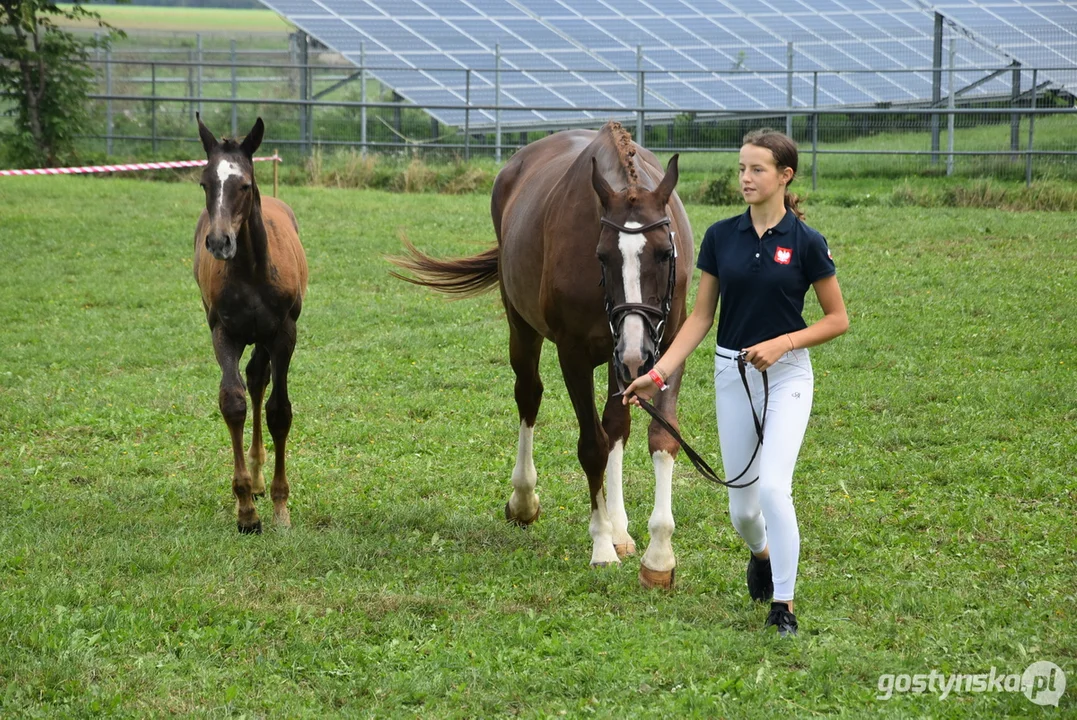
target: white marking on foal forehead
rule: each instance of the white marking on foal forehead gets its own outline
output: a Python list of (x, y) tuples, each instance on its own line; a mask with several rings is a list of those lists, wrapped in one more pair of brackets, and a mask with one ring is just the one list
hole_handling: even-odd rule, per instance
[[(642, 303), (641, 280), (641, 268), (640, 259), (646, 243), (645, 235), (641, 233), (623, 233), (619, 235), (618, 245), (623, 257), (622, 271), (625, 293), (625, 301), (631, 303)], [(643, 226), (636, 221), (625, 222), (624, 227), (632, 230)]]
[(239, 166), (230, 160), (221, 160), (218, 164), (216, 170), (218, 178), (223, 185), (230, 177), (242, 177), (242, 172)]
[(229, 160), (221, 160), (216, 167), (216, 173), (219, 181), (218, 200), (218, 208), (223, 202), (224, 187), (229, 178), (236, 177), (243, 178), (243, 173), (238, 165)]

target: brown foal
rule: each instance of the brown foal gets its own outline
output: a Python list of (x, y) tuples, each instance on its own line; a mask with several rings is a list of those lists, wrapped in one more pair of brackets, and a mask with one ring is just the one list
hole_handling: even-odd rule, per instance
[[(274, 507), (274, 523), (281, 527), (291, 526), (288, 508), (289, 486), (285, 470), (285, 446), (293, 418), (287, 387), (289, 365), (296, 343), (296, 327), (307, 285), (308, 269), (293, 210), (275, 198), (261, 198), (254, 176), (253, 155), (263, 139), (264, 125), (260, 117), (244, 140), (219, 139), (198, 119), (199, 134), (208, 159), (200, 184), (205, 193), (206, 206), (198, 220), (194, 236), (194, 275), (198, 284), (222, 378), (219, 393), (219, 406), (230, 433), (234, 457), (233, 490), (236, 499), (238, 530), (243, 533), (261, 533), (261, 522), (252, 498), (266, 493), (262, 468), (266, 460), (261, 428), (262, 400), (271, 379), (273, 388), (265, 407), (267, 424), (274, 443), (275, 463), (270, 492)], [(253, 435), (249, 453), (244, 458), (243, 441), (248, 389), (253, 403)], [(246, 369), (246, 388), (239, 372), (239, 360), (248, 345), (255, 345)]]

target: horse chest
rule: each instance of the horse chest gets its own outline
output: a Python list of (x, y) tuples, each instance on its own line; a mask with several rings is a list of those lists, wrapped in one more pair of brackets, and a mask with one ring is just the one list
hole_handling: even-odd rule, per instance
[(237, 284), (223, 290), (214, 305), (213, 311), (229, 335), (248, 344), (270, 340), (275, 337), (287, 312), (287, 303), (280, 293), (270, 288), (261, 288), (245, 284)]

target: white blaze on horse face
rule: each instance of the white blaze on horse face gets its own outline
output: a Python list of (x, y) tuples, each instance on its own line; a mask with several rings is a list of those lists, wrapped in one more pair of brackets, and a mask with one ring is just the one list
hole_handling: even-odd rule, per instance
[(217, 209), (219, 213), (223, 204), (224, 190), (226, 182), (233, 177), (243, 178), (243, 173), (239, 166), (228, 160), (221, 160), (216, 167), (216, 172), (219, 182), (217, 205)]
[[(620, 233), (618, 243), (623, 258), (622, 271), (626, 303), (642, 303), (641, 270), (641, 256), (646, 244), (646, 236), (641, 233)], [(634, 313), (629, 313), (623, 321), (622, 340), (625, 361), (634, 360), (637, 365), (642, 361), (644, 330), (643, 319)], [(642, 227), (640, 223), (632, 221), (625, 223), (624, 227), (631, 230)]]

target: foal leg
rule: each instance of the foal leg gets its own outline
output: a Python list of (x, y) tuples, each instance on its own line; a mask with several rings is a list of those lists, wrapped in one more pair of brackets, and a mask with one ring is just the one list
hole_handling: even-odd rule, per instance
[(252, 489), (251, 476), (245, 465), (243, 449), (243, 431), (246, 415), (246, 392), (237, 366), (244, 346), (227, 337), (222, 326), (216, 326), (212, 335), (215, 354), (222, 373), (219, 394), (219, 407), (230, 433), (234, 458), (233, 489), (236, 500), (238, 530), (242, 533), (261, 533), (261, 523), (252, 499)]
[(264, 393), (269, 380), (270, 355), (268, 350), (261, 345), (257, 345), (246, 367), (247, 388), (252, 400), (253, 414), (252, 441), (247, 456), (248, 465), (252, 479), (252, 492), (255, 497), (263, 497), (265, 493), (265, 482), (262, 470), (266, 460), (266, 454), (262, 434), (262, 408)]
[(516, 376), (515, 397), (520, 420), (518, 452), (511, 479), (513, 491), (505, 507), (505, 516), (507, 521), (526, 527), (537, 519), (541, 510), (540, 501), (534, 489), (537, 481), (537, 474), (533, 460), (533, 438), (535, 425), (543, 391), (543, 386), (539, 374), (539, 362), (543, 338), (510, 308), (508, 312), (510, 325), (510, 362)]
[(624, 507), (623, 484), (623, 458), (625, 446), (629, 437), (631, 420), (629, 409), (622, 404), (620, 396), (614, 397), (611, 390), (617, 386), (612, 363), (608, 365), (609, 371), (609, 387), (611, 391), (608, 395), (603, 414), (602, 425), (608, 438), (609, 454), (606, 467), (605, 484), (606, 507), (612, 524), (614, 548), (619, 558), (634, 554), (636, 550), (635, 542), (628, 532), (628, 518)]
[(273, 477), (270, 488), (270, 493), (274, 508), (274, 523), (281, 527), (290, 527), (290, 515), (287, 505), (290, 489), (286, 476), (285, 465), (286, 444), (292, 421), (292, 408), (288, 394), (287, 381), (290, 362), (296, 342), (296, 325), (293, 319), (287, 318), (282, 324), (271, 351), (272, 392), (266, 404), (266, 417), (269, 430), (274, 442), (275, 464)]
[[(648, 432), (648, 444), (655, 472), (655, 505), (649, 520), (650, 541), (641, 562), (639, 577), (641, 585), (646, 588), (660, 587), (666, 589), (673, 589), (676, 561), (671, 540), (675, 525), (672, 509), (672, 477), (675, 458), (680, 446), (664, 428), (652, 420)], [(676, 406), (683, 369), (677, 369), (667, 380), (668, 389), (659, 394), (655, 401), (655, 406), (673, 427), (679, 429), (676, 413)]]
[(571, 349), (559, 347), (559, 360), (563, 376), (579, 423), (578, 458), (588, 480), (591, 503), (591, 518), (589, 529), (593, 543), (591, 566), (603, 566), (621, 563), (614, 547), (613, 528), (605, 503), (601, 497), (603, 486), (603, 477), (609, 453), (608, 439), (600, 423), (594, 401), (593, 371), (587, 350), (582, 348), (575, 352)]

